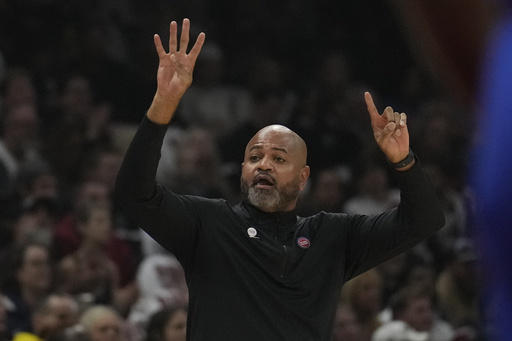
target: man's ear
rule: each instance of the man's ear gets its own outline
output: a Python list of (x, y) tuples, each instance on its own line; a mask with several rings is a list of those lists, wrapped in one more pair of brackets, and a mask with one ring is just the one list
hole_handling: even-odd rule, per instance
[(310, 175), (310, 168), (307, 164), (306, 167), (305, 165), (301, 171), (301, 175), (300, 173), (301, 179), (301, 183), (300, 190), (302, 191), (304, 188), (306, 184), (306, 182)]

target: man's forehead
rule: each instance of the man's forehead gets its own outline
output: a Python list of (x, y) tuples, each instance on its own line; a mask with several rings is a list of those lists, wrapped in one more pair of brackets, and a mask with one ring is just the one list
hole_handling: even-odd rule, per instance
[(274, 129), (268, 127), (259, 131), (250, 141), (247, 146), (248, 150), (256, 148), (270, 147), (272, 149), (282, 149), (288, 152), (295, 148), (295, 146), (297, 143), (296, 138), (291, 130), (287, 128), (283, 129), (278, 128)]
[(247, 152), (248, 151), (261, 150), (265, 149), (269, 149), (273, 151), (277, 151), (282, 152), (286, 154), (288, 154), (292, 151), (291, 148), (288, 148), (279, 144), (272, 144), (266, 143), (262, 142), (264, 143), (256, 143), (248, 146)]
[(246, 158), (252, 150), (263, 150), (267, 148), (274, 151), (284, 153), (288, 155), (296, 157), (302, 163), (306, 163), (307, 155), (307, 148), (305, 143), (302, 138), (289, 128), (279, 125), (271, 125), (260, 130), (248, 143), (245, 150)]

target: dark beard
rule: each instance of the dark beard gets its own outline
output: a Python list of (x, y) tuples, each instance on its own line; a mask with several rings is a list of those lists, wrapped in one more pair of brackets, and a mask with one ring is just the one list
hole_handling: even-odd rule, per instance
[(290, 203), (296, 200), (300, 191), (300, 180), (290, 181), (281, 188), (276, 186), (269, 190), (259, 189), (249, 185), (241, 179), (241, 191), (245, 194), (245, 198), (254, 206), (264, 211), (282, 211), (286, 209)]

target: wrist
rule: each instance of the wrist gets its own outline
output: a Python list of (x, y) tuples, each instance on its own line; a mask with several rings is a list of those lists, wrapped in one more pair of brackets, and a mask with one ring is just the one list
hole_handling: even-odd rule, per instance
[(415, 161), (415, 154), (411, 151), (413, 150), (409, 149), (409, 152), (405, 158), (397, 162), (393, 162), (388, 159), (387, 160), (389, 164), (393, 169), (403, 171), (401, 170), (406, 170), (410, 168), (414, 165)]
[(177, 103), (171, 100), (171, 101), (167, 100), (156, 94), (152, 102), (150, 107), (147, 112), (147, 117), (153, 122), (157, 124), (165, 125), (169, 123), (177, 107)]

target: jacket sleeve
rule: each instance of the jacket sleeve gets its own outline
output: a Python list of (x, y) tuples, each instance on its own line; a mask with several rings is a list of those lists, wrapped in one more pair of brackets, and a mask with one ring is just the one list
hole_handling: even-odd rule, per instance
[(175, 255), (180, 261), (185, 252), (189, 251), (193, 246), (198, 223), (198, 215), (195, 211), (194, 198), (187, 196), (177, 195), (156, 182), (155, 177), (161, 154), (163, 140), (168, 126), (155, 124), (145, 116), (128, 148), (117, 177), (115, 189), (115, 199), (125, 214), (163, 246)]
[(347, 224), (347, 244), (345, 281), (405, 251), (426, 239), (444, 226), (445, 222), (444, 214), (432, 184), (430, 180), (422, 168), (417, 156), (416, 163), (411, 169), (402, 172), (394, 171), (400, 190), (400, 203), (397, 207), (378, 215), (369, 216), (365, 215), (350, 215)]

